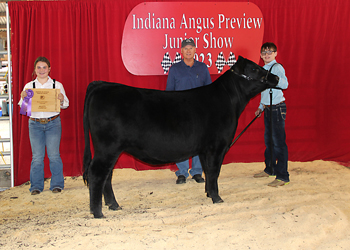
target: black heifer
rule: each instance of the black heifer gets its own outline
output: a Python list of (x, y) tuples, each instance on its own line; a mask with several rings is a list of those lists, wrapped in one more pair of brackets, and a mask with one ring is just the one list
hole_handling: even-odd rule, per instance
[[(211, 84), (206, 86), (184, 91), (163, 91), (137, 88), (115, 83), (111, 83), (98, 81), (90, 83), (86, 93), (84, 111), (84, 127), (85, 141), (84, 164), (84, 181), (89, 185), (90, 197), (90, 208), (95, 218), (103, 217), (102, 210), (102, 193), (109, 209), (116, 210), (120, 209), (113, 192), (111, 183), (113, 167), (122, 152), (126, 152), (149, 164), (163, 164), (182, 161), (198, 154), (205, 174), (205, 191), (215, 204), (223, 201), (218, 194), (218, 178), (224, 157), (229, 148), (235, 133), (240, 115), (251, 98), (267, 88), (276, 86), (278, 82), (278, 77), (271, 74), (250, 60), (240, 57), (236, 64)], [(90, 148), (89, 129), (95, 153), (92, 161)]]

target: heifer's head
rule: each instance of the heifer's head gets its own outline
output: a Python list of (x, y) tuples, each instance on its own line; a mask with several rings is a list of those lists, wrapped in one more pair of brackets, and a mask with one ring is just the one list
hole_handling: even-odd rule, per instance
[(277, 83), (278, 85), (279, 77), (275, 75), (270, 73), (262, 67), (251, 61), (247, 59), (240, 56), (239, 57), (236, 63), (231, 68), (231, 72), (232, 70), (235, 74), (240, 76), (252, 83), (252, 92), (258, 92), (253, 94), (256, 94), (268, 88), (271, 88), (276, 87)]

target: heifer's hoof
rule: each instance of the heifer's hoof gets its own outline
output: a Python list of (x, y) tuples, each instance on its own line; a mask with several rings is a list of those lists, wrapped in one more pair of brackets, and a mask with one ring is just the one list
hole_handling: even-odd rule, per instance
[(224, 201), (221, 199), (220, 199), (216, 201), (213, 200), (214, 205), (215, 204), (219, 203), (223, 203)]
[(212, 198), (212, 200), (214, 204), (217, 203), (223, 203), (224, 202), (221, 198), (220, 196), (212, 197), (211, 196), (208, 192), (207, 194), (207, 197), (210, 198)]
[(102, 214), (100, 214), (95, 215), (94, 213), (94, 218), (99, 218), (97, 219), (104, 218), (106, 217), (101, 213)]
[(222, 197), (215, 197), (217, 198), (212, 198), (212, 200), (214, 204), (219, 203), (223, 203), (224, 201), (220, 198)]
[(105, 218), (105, 217), (102, 212), (96, 212), (96, 213), (92, 211), (89, 212), (92, 214), (93, 214), (94, 218)]
[(117, 204), (115, 204), (110, 206), (109, 205), (109, 209), (114, 211), (121, 210), (123, 209)]

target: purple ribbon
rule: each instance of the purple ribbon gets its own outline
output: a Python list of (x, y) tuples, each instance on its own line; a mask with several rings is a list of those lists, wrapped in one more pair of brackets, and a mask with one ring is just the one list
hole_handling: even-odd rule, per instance
[(26, 115), (27, 112), (27, 116), (31, 116), (31, 110), (32, 98), (34, 95), (34, 94), (33, 90), (29, 89), (26, 90), (27, 96), (23, 98), (23, 100), (20, 111), (20, 114), (25, 115)]

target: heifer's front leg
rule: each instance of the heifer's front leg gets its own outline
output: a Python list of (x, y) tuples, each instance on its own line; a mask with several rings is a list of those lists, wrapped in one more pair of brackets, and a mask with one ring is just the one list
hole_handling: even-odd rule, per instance
[(112, 180), (113, 169), (108, 176), (107, 180), (106, 180), (103, 193), (105, 201), (105, 204), (110, 207), (108, 208), (111, 210), (121, 210), (121, 208), (117, 202), (115, 198), (111, 182)]
[(223, 201), (219, 195), (218, 192), (218, 178), (220, 173), (222, 160), (220, 161), (213, 157), (208, 157), (209, 154), (205, 155), (203, 155), (202, 158), (204, 160), (201, 160), (203, 169), (205, 173), (205, 192), (207, 193), (207, 197), (213, 198), (212, 199), (213, 203), (222, 203)]
[[(208, 178), (206, 174), (206, 182), (208, 182), (207, 191), (207, 197), (213, 198), (212, 199), (213, 203), (222, 203), (223, 201), (219, 195), (218, 192), (218, 179), (219, 173), (218, 173), (210, 171), (208, 173)], [(221, 168), (218, 166), (213, 166), (213, 168)]]

